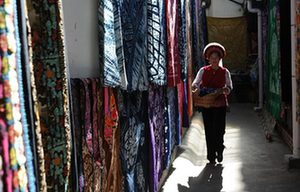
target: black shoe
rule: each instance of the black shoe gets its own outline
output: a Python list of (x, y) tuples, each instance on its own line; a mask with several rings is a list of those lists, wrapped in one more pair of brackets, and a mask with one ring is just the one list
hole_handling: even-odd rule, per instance
[(219, 163), (223, 161), (223, 152), (225, 147), (224, 147), (219, 151), (217, 153), (217, 160)]
[(223, 161), (223, 154), (222, 153), (218, 153), (217, 160), (219, 163)]

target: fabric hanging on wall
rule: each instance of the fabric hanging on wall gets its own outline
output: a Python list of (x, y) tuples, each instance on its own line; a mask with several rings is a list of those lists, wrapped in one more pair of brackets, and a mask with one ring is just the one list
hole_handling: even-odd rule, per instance
[(186, 49), (187, 51), (186, 33), (186, 0), (180, 0), (179, 8), (180, 16), (180, 23), (179, 42), (179, 49), (181, 69), (181, 78), (183, 81), (187, 79), (187, 54)]
[(144, 192), (148, 190), (148, 183), (146, 177), (149, 163), (148, 160), (148, 147), (146, 143), (149, 140), (145, 138), (145, 130), (146, 126), (145, 122), (147, 110), (143, 108), (147, 105), (147, 98), (145, 93), (137, 91), (129, 93), (124, 91), (120, 91), (118, 95), (118, 99), (120, 116), (121, 135), (120, 152), (122, 164), (122, 169), (124, 177), (125, 191), (140, 192)]
[(188, 114), (189, 120), (190, 120), (193, 114), (193, 102), (192, 97), (191, 86), (193, 79), (192, 68), (193, 64), (192, 49), (192, 27), (191, 6), (191, 2), (190, 0), (186, 0), (186, 30), (187, 48), (187, 75), (188, 73), (187, 80), (187, 84), (186, 88), (188, 103), (187, 101)]
[(165, 126), (165, 121), (164, 117), (165, 117), (167, 111), (165, 110), (166, 104), (166, 94), (165, 87), (161, 86), (155, 86), (151, 85), (149, 89), (148, 104), (149, 102), (148, 111), (149, 126), (150, 150), (150, 171), (149, 175), (150, 187), (150, 191), (154, 192), (158, 192), (158, 186), (164, 167), (164, 150), (165, 146), (164, 141), (165, 137), (164, 132)]
[(34, 125), (36, 127), (32, 128), (36, 131), (34, 133), (36, 141), (36, 147), (38, 167), (38, 174), (37, 178), (38, 190), (43, 192), (48, 190), (47, 189), (46, 177), (45, 162), (45, 158), (43, 145), (42, 138), (42, 128), (41, 124), (39, 107), (37, 91), (37, 87), (35, 81), (35, 77), (33, 63), (33, 51), (32, 34), (31, 25), (35, 22), (36, 18), (32, 17), (29, 18), (28, 12), (34, 13), (35, 12), (31, 1), (28, 0), (25, 2), (28, 10), (25, 13), (27, 21), (26, 25), (27, 25), (28, 36), (28, 40), (29, 64), (30, 76), (32, 95), (33, 110), (35, 122)]
[(267, 83), (266, 81), (267, 89), (266, 97), (267, 105), (267, 109), (275, 118), (279, 118), (280, 112), (280, 94), (281, 90), (280, 85), (280, 57), (279, 59), (280, 53), (280, 36), (278, 28), (280, 25), (279, 11), (278, 2), (275, 0), (271, 0), (269, 4), (268, 27), (268, 41), (267, 48), (268, 46), (267, 57)]
[[(9, 1), (7, 2), (0, 2), (1, 12), (0, 10), (1, 24), (0, 28), (1, 48), (0, 50), (1, 54), (1, 96), (0, 94), (1, 102), (0, 124), (1, 132), (1, 144), (0, 148), (1, 152), (1, 164), (4, 184), (1, 185), (2, 190), (7, 191), (28, 191), (28, 181), (26, 165), (26, 158), (23, 135), (24, 133), (22, 121), (27, 116), (22, 116), (21, 110), (23, 110), (23, 97), (18, 80), (19, 71), (17, 71), (17, 67), (21, 67), (20, 56), (20, 42), (16, 8), (16, 1)], [(25, 145), (27, 149), (29, 145)], [(25, 119), (23, 123), (26, 123)], [(29, 140), (25, 141), (29, 143)]]
[(74, 136), (76, 137), (72, 139), (74, 139), (76, 144), (77, 153), (75, 154), (74, 155), (77, 160), (77, 165), (74, 166), (77, 170), (78, 176), (77, 180), (79, 181), (78, 186), (80, 192), (83, 192), (84, 188), (84, 183), (83, 168), (82, 161), (83, 163), (82, 156), (82, 142), (80, 142), (82, 137), (83, 128), (82, 126), (84, 121), (83, 116), (84, 118), (84, 103), (83, 103), (81, 95), (85, 94), (84, 93), (83, 89), (83, 82), (79, 79), (71, 79), (71, 83), (72, 103), (73, 123), (73, 129), (75, 133)]
[(248, 56), (247, 53), (247, 46), (248, 42), (247, 35), (247, 21), (245, 16), (240, 17), (232, 18), (221, 18), (207, 17), (208, 38), (209, 42), (218, 42), (222, 44), (226, 49), (227, 54), (223, 61), (223, 65), (231, 71), (238, 70), (246, 70), (247, 64), (246, 60)]
[(23, 134), (25, 149), (26, 159), (26, 163), (28, 182), (28, 187), (30, 192), (35, 192), (39, 184), (36, 179), (37, 170), (36, 151), (34, 131), (34, 123), (32, 105), (32, 99), (31, 92), (29, 72), (29, 58), (28, 43), (27, 32), (26, 19), (28, 18), (26, 12), (25, 1), (15, 1), (14, 12), (14, 21), (16, 30), (15, 30), (17, 46), (17, 51), (18, 55), (16, 56), (17, 60), (17, 66), (19, 89), (20, 95), (20, 99), (21, 119), (23, 127)]
[(147, 59), (149, 76), (149, 81), (155, 84), (160, 85), (166, 85), (167, 81), (166, 66), (166, 34), (165, 36), (166, 31), (165, 10), (165, 1), (149, 0), (147, 5), (148, 9), (148, 15), (147, 19), (148, 23), (148, 52), (147, 50), (148, 55)]
[[(202, 56), (202, 52), (204, 48), (208, 43), (208, 37), (207, 26), (206, 9), (207, 8), (203, 7), (200, 5), (199, 13), (200, 31), (199, 38), (200, 36), (200, 52)], [(206, 65), (205, 57), (204, 59), (201, 55), (200, 64), (200, 68), (201, 67), (205, 65)]]
[(187, 81), (183, 81), (183, 116), (182, 114), (183, 118), (182, 116), (183, 120), (183, 127), (189, 127), (190, 123), (190, 120), (188, 112), (188, 102), (187, 87)]
[(177, 86), (177, 90), (178, 112), (178, 120), (176, 132), (176, 145), (180, 145), (181, 143), (182, 137), (183, 115), (183, 108), (184, 92), (184, 85), (182, 80)]
[[(99, 165), (96, 161), (96, 158), (99, 154), (99, 150), (98, 139), (94, 140), (98, 135), (96, 130), (95, 132), (95, 128), (97, 128), (97, 122), (95, 119), (95, 115), (98, 113), (95, 113), (96, 107), (97, 102), (94, 102), (94, 96), (97, 95), (92, 93), (95, 88), (94, 84), (92, 80), (87, 78), (88, 79), (83, 79), (84, 88), (85, 92), (85, 111), (84, 132), (82, 140), (82, 147), (83, 145), (82, 153), (83, 157), (84, 179), (84, 191), (101, 191), (101, 181), (100, 183), (101, 176), (101, 172), (100, 174), (101, 169)], [(96, 144), (97, 146), (93, 145)]]
[(35, 78), (35, 82), (37, 93), (39, 115), (42, 137), (43, 147), (45, 154), (45, 166), (47, 187), (49, 190), (60, 191), (68, 191), (68, 184), (71, 159), (71, 137), (69, 117), (68, 82), (66, 68), (64, 46), (62, 8), (61, 1), (48, 1), (30, 0), (28, 1), (32, 6), (33, 10), (30, 10), (29, 20), (32, 31), (32, 43), (33, 47), (32, 54), (33, 66)]
[(85, 111), (84, 118), (84, 129), (83, 127), (84, 132), (82, 136), (82, 156), (83, 164), (84, 184), (84, 191), (95, 191), (94, 184), (94, 177), (95, 179), (94, 173), (94, 169), (93, 164), (94, 166), (93, 158), (92, 137), (91, 113), (91, 102), (89, 86), (89, 79), (83, 79), (84, 91), (84, 95), (81, 95), (82, 100), (85, 102), (84, 107), (84, 113)]
[(180, 20), (178, 8), (179, 6), (179, 1), (177, 0), (167, 0), (166, 3), (166, 16), (167, 38), (167, 69), (168, 73), (167, 76), (168, 86), (173, 87), (177, 85), (180, 82), (181, 76), (180, 55), (179, 50), (179, 23), (179, 18)]
[[(98, 79), (94, 78), (95, 79), (90, 79), (90, 88), (92, 104), (91, 107), (92, 115), (91, 113), (92, 133), (92, 143), (93, 153), (94, 173), (94, 177), (95, 175), (94, 182), (94, 191), (99, 192), (103, 191), (105, 187), (106, 186), (102, 186), (103, 183), (101, 182), (104, 178), (102, 174), (102, 170), (101, 168), (106, 165), (102, 163), (106, 162), (101, 160), (104, 160), (104, 152), (101, 148), (100, 141), (101, 143), (100, 132), (100, 125), (98, 125), (99, 121), (99, 119), (104, 119), (104, 115), (98, 110), (102, 108), (102, 112), (103, 112), (103, 100), (98, 100), (98, 94), (102, 94), (100, 93), (104, 91), (98, 87)], [(101, 126), (102, 124), (103, 126), (103, 120), (102, 122)]]
[(193, 54), (193, 64), (192, 66), (194, 72), (195, 70), (195, 69), (199, 68), (202, 55), (201, 53), (200, 46), (200, 24), (201, 14), (200, 9), (201, 11), (200, 1), (192, 1), (191, 4), (192, 10), (191, 14), (192, 20), (192, 42), (193, 48), (192, 46)]
[(103, 135), (104, 115), (103, 111), (104, 103), (104, 99), (103, 88), (100, 87), (100, 78), (86, 78), (84, 79), (71, 79), (72, 89), (72, 101), (73, 105), (74, 125), (76, 145), (78, 150), (76, 155), (77, 159), (77, 166), (79, 178), (79, 191), (106, 191), (106, 184), (107, 172), (105, 159), (106, 157), (106, 152), (103, 146)]
[[(122, 33), (120, 13), (120, 7), (118, 6), (116, 1), (108, 0), (99, 1), (99, 8), (98, 10), (100, 30), (104, 32), (104, 41), (102, 42), (100, 41), (100, 68), (104, 67), (103, 71), (101, 74), (103, 81), (104, 86), (115, 87), (121, 87), (122, 89), (126, 89), (128, 84), (126, 74), (124, 55), (122, 38)], [(101, 58), (104, 53), (103, 61)], [(101, 49), (103, 45), (104, 50)]]
[(141, 90), (147, 90), (149, 83), (148, 79), (147, 58), (147, 1), (129, 0), (118, 0), (118, 11), (120, 8), (121, 16), (121, 26), (123, 41), (123, 48), (125, 60), (126, 71), (128, 83), (127, 89), (128, 91)]
[[(23, 152), (26, 156), (26, 167), (27, 175), (25, 176), (19, 173), (19, 177), (20, 185), (20, 190), (29, 188), (29, 191), (35, 192), (36, 190), (35, 182), (35, 178), (33, 162), (33, 157), (29, 135), (27, 116), (25, 106), (25, 100), (23, 86), (23, 73), (22, 69), (21, 52), (21, 42), (19, 32), (18, 12), (17, 5), (17, 1), (15, 0), (13, 1), (14, 11), (13, 17), (14, 19), (14, 28), (15, 28), (14, 32), (16, 39), (16, 64), (17, 64), (15, 69), (17, 73), (17, 79), (19, 90), (19, 95), (16, 99), (17, 104), (20, 103), (19, 106), (20, 114), (15, 114), (15, 116), (21, 115), (20, 116), (21, 119), (14, 121), (22, 126), (23, 134), (22, 136), (24, 140), (24, 149), (21, 149), (21, 151), (16, 151), (17, 156), (19, 160), (19, 164), (21, 165), (23, 161), (19, 157)], [(22, 142), (22, 138), (19, 138), (19, 141)], [(21, 168), (25, 170), (25, 165)], [(13, 85), (16, 89), (18, 86)], [(28, 187), (27, 185), (26, 181), (28, 183)], [(17, 113), (17, 110), (14, 112)], [(18, 100), (19, 97), (19, 102)]]
[(123, 187), (122, 179), (123, 180), (121, 171), (120, 152), (119, 150), (120, 144), (119, 117), (116, 99), (115, 92), (112, 88), (105, 87), (104, 90), (104, 143), (108, 145), (107, 153), (110, 157), (107, 163), (107, 170), (108, 168), (106, 191), (110, 191), (117, 192), (122, 191)]
[(168, 87), (167, 90), (167, 126), (165, 130), (165, 151), (166, 155), (165, 162), (165, 168), (169, 168), (171, 161), (171, 156), (173, 152), (173, 150), (177, 142), (176, 141), (176, 131), (178, 124), (178, 106), (177, 95), (178, 95), (176, 87)]

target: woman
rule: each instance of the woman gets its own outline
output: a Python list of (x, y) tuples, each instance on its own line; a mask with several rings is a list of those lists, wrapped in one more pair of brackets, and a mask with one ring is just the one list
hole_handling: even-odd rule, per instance
[(204, 125), (206, 139), (207, 153), (207, 158), (211, 164), (215, 164), (216, 158), (218, 162), (222, 162), (223, 158), (224, 142), (224, 138), (226, 122), (226, 110), (228, 103), (227, 97), (232, 89), (232, 83), (231, 76), (229, 70), (221, 65), (222, 61), (226, 54), (225, 48), (219, 43), (214, 42), (209, 44), (204, 48), (203, 55), (207, 61), (208, 60), (209, 65), (203, 67), (198, 71), (197, 75), (192, 84), (192, 92), (199, 90), (201, 94), (205, 94), (213, 92), (218, 95), (212, 104), (208, 107), (206, 106), (202, 107), (202, 113)]

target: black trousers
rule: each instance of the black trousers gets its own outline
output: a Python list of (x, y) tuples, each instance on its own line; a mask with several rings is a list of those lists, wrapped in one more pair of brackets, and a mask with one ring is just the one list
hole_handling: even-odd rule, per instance
[(207, 153), (207, 159), (210, 161), (215, 161), (216, 155), (216, 153), (223, 153), (224, 147), (224, 138), (226, 122), (226, 107), (216, 107), (214, 108), (203, 108), (202, 110), (202, 114), (204, 125), (206, 139)]

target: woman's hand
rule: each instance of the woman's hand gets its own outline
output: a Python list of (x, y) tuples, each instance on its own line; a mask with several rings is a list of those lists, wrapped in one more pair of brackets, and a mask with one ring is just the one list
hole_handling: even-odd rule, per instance
[(230, 94), (230, 88), (226, 86), (222, 88), (222, 90), (223, 94), (228, 95)]
[(197, 91), (198, 90), (198, 86), (196, 84), (192, 84), (192, 87), (191, 88), (193, 93)]

